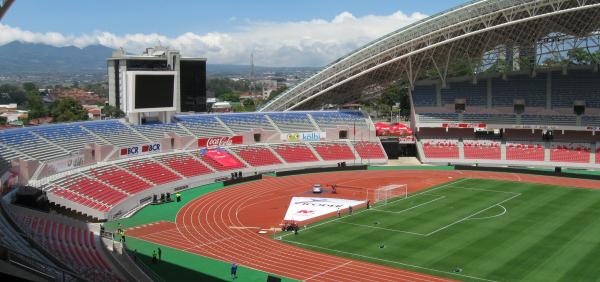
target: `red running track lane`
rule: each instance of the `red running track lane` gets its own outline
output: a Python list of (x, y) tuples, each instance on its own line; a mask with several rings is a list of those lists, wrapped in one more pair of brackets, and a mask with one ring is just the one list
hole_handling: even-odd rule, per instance
[[(238, 185), (211, 193), (190, 202), (180, 210), (175, 223), (161, 222), (127, 230), (129, 235), (134, 237), (179, 249), (188, 252), (209, 257), (228, 262), (235, 262), (248, 267), (300, 280), (321, 281), (449, 281), (445, 279), (395, 268), (338, 257), (300, 248), (274, 240), (267, 236), (258, 234), (257, 230), (278, 227), (283, 218), (291, 197), (306, 194), (315, 183), (335, 183), (364, 188), (370, 190), (390, 183), (407, 183), (411, 193), (416, 191), (463, 177), (484, 178), (531, 182), (592, 188), (600, 188), (598, 182), (585, 180), (503, 173), (468, 171), (354, 171), (293, 176), (276, 178), (267, 178), (259, 181)], [(337, 194), (336, 197), (353, 197), (353, 195)]]

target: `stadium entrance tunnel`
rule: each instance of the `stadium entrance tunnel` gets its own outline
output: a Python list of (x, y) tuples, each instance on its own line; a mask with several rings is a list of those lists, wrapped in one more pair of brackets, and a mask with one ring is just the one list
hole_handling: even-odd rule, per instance
[(389, 159), (396, 159), (399, 157), (417, 157), (417, 150), (415, 144), (404, 144), (399, 142), (398, 138), (389, 138), (387, 139), (381, 139), (381, 142), (386, 153)]

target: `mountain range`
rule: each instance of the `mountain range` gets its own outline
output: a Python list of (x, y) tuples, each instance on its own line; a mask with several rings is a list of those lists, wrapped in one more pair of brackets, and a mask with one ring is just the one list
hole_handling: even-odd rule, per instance
[[(47, 73), (82, 74), (97, 74), (106, 72), (106, 59), (111, 56), (113, 49), (100, 45), (95, 45), (82, 48), (78, 48), (73, 46), (59, 47), (43, 44), (26, 43), (15, 41), (0, 46), (0, 75), (42, 74)], [(251, 68), (247, 65), (223, 64), (210, 64), (210, 58), (208, 58), (207, 72), (209, 76), (232, 75), (247, 76)], [(313, 72), (319, 69), (315, 67), (271, 67), (255, 66), (255, 74), (268, 73), (272, 73), (291, 74), (301, 72)]]

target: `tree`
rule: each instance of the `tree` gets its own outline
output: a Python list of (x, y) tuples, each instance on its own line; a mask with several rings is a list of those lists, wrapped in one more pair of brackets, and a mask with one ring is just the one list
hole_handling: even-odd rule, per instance
[(249, 112), (257, 111), (256, 110), (256, 105), (254, 101), (255, 100), (250, 99), (246, 99), (242, 102), (243, 108), (244, 106), (244, 111)]
[(240, 100), (240, 95), (236, 93), (232, 92), (228, 92), (216, 97), (223, 101), (235, 102), (239, 102)]
[(574, 64), (581, 65), (591, 64), (595, 62), (597, 58), (595, 58), (595, 54), (589, 52), (582, 48), (575, 48), (568, 51), (567, 54), (568, 57), (570, 62)]
[(31, 82), (26, 82), (22, 84), (23, 89), (27, 92), (31, 92), (39, 90), (38, 89), (35, 83)]
[(33, 91), (30, 91), (26, 93), (26, 107), (29, 111), (29, 115), (28, 113), (29, 118), (33, 119), (42, 117), (46, 117), (48, 114), (48, 110), (46, 106), (44, 105), (42, 97), (37, 93)]
[(111, 118), (121, 118), (125, 116), (125, 113), (119, 108), (117, 108), (111, 105), (105, 105), (102, 110), (102, 114), (106, 117)]
[(268, 101), (269, 101), (276, 97), (280, 94), (286, 91), (287, 91), (288, 88), (285, 84), (277, 89), (271, 92), (267, 100)]
[(62, 99), (55, 102), (50, 106), (50, 114), (54, 119), (55, 122), (62, 122), (75, 121), (88, 120), (88, 114), (86, 110), (80, 105), (78, 101), (74, 99), (69, 97), (69, 98)]
[(0, 125), (6, 125), (7, 123), (7, 118), (3, 116), (0, 116)]
[(15, 85), (7, 84), (4, 84), (0, 85), (0, 104), (16, 103), (22, 106), (24, 106), (22, 104), (26, 101), (26, 97), (25, 93), (22, 89)]
[(382, 111), (392, 112), (394, 106), (398, 103), (400, 104), (399, 113), (402, 116), (408, 116), (410, 113), (410, 102), (407, 89), (397, 84), (392, 84), (382, 93), (377, 102), (376, 108)]

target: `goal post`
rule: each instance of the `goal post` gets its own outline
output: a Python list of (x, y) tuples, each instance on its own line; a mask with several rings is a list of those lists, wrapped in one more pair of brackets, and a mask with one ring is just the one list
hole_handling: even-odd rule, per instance
[(374, 203), (380, 203), (384, 205), (390, 201), (396, 199), (404, 199), (408, 197), (407, 184), (390, 184), (376, 189), (374, 192)]

